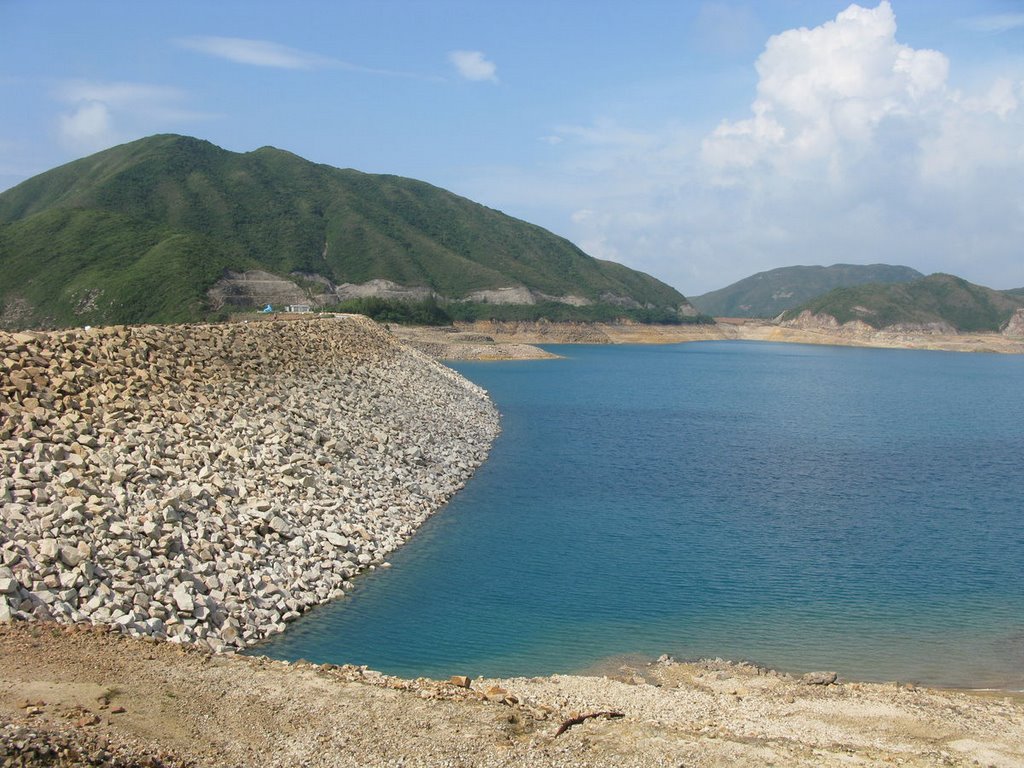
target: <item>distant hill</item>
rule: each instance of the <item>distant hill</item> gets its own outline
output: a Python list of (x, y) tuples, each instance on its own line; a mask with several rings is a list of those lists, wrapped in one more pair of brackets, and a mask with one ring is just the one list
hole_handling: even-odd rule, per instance
[(247, 153), (232, 153), (200, 139), (160, 134), (107, 150), (38, 175), (0, 195), (0, 328), (198, 320), (268, 301), (331, 305), (352, 297), (378, 296), (487, 304), (520, 304), (556, 307), (562, 312), (649, 313), (688, 319), (697, 313), (677, 290), (649, 276), (615, 263), (592, 258), (564, 238), (420, 181), (319, 165), (270, 146)]
[(962, 332), (1001, 331), (1016, 310), (1024, 306), (1024, 297), (979, 286), (949, 274), (934, 274), (909, 283), (890, 285), (875, 284), (838, 289), (786, 312), (782, 320), (796, 320), (804, 311), (816, 316), (830, 316), (840, 323), (859, 320), (877, 329), (899, 326), (919, 327), (924, 326), (943, 327)]
[(784, 311), (790, 309), (836, 288), (871, 283), (904, 283), (924, 276), (910, 267), (879, 264), (866, 265), (836, 264), (831, 266), (794, 266), (775, 269), (753, 275), (724, 288), (691, 298), (691, 303), (703, 313), (718, 317), (751, 317), (774, 318)]

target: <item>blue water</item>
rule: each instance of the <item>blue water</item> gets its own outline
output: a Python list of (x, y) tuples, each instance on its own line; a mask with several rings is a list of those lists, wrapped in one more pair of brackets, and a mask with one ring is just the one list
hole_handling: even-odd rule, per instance
[(741, 658), (795, 672), (829, 667), (850, 678), (1024, 689), (1024, 357), (733, 342), (704, 342), (669, 346), (549, 346), (566, 360), (457, 364), (456, 369), (488, 390), (503, 414), (503, 431), (485, 465), (459, 495), (390, 560), (394, 566), (361, 578), (351, 598), (315, 611), (259, 651), (280, 658), (362, 664), (402, 676), (528, 675), (585, 670), (619, 654)]

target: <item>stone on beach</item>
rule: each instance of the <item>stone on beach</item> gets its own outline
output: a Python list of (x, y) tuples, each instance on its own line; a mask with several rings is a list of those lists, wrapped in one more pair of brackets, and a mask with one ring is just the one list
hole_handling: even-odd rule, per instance
[(801, 683), (808, 685), (830, 685), (836, 682), (838, 676), (836, 672), (817, 671), (805, 674), (801, 679)]

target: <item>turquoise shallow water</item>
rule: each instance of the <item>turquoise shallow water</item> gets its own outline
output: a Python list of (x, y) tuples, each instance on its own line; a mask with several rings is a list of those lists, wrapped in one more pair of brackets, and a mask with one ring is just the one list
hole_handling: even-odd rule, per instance
[(488, 461), (463, 491), (390, 560), (395, 566), (363, 577), (350, 599), (316, 610), (258, 651), (279, 658), (355, 663), (406, 676), (527, 675), (583, 670), (617, 654), (740, 657), (791, 671), (831, 668), (848, 677), (872, 680), (910, 679), (938, 685), (1024, 689), (1024, 357), (732, 342), (704, 342), (673, 346), (551, 347), (567, 360), (460, 364), (454, 367), (489, 390), (503, 415), (503, 431)]

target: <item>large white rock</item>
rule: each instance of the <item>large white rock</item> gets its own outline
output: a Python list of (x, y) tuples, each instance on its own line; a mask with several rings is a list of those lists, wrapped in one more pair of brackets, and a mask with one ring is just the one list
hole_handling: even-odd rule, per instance
[(47, 560), (53, 560), (58, 556), (59, 550), (59, 545), (56, 539), (50, 538), (44, 538), (39, 541), (38, 548), (39, 556)]
[(325, 535), (326, 540), (333, 546), (341, 548), (347, 548), (349, 545), (349, 541), (347, 537), (337, 533), (328, 531)]
[(185, 613), (192, 613), (195, 607), (193, 598), (189, 593), (184, 585), (180, 585), (173, 591), (173, 599), (179, 611)]

